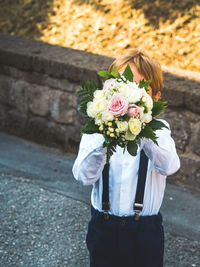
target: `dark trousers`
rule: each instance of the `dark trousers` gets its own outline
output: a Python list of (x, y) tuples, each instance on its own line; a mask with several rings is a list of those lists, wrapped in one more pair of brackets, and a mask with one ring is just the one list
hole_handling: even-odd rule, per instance
[(90, 267), (163, 267), (164, 243), (164, 232), (162, 222), (162, 216), (160, 212), (156, 215), (148, 216), (140, 216), (139, 221), (134, 220), (133, 216), (127, 217), (121, 217), (109, 215), (109, 219), (104, 218), (103, 214), (91, 207), (91, 219), (88, 225), (88, 230), (86, 238), (86, 242), (90, 255)]

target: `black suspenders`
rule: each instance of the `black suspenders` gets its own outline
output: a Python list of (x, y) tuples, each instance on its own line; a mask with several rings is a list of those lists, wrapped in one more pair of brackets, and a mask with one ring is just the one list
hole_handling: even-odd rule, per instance
[[(135, 220), (139, 220), (139, 216), (141, 211), (142, 211), (143, 205), (144, 194), (146, 178), (148, 163), (148, 158), (145, 153), (144, 150), (141, 150), (140, 161), (139, 165), (138, 180), (136, 192), (135, 202), (133, 206), (133, 208), (135, 212)], [(110, 208), (109, 197), (109, 164), (105, 164), (103, 171), (103, 184), (102, 203), (102, 209), (104, 212), (105, 218), (109, 218), (108, 212)]]
[(103, 213), (108, 213), (109, 209), (110, 209), (109, 196), (109, 164), (105, 164), (103, 171), (103, 185), (102, 202), (102, 210), (105, 212)]
[(135, 202), (133, 207), (135, 212), (135, 219), (138, 220), (139, 220), (139, 215), (143, 208), (143, 203), (145, 186), (147, 173), (148, 162), (148, 158), (145, 153), (143, 149), (141, 151), (139, 167), (138, 178), (137, 188), (136, 193)]

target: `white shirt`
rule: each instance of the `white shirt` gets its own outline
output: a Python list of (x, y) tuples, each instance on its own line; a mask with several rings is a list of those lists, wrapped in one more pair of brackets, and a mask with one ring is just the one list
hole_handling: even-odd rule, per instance
[[(143, 209), (140, 215), (154, 215), (158, 213), (162, 203), (166, 184), (166, 176), (173, 174), (180, 168), (180, 161), (176, 151), (175, 143), (171, 136), (171, 131), (165, 128), (161, 130), (157, 130), (156, 134), (158, 137), (157, 141), (159, 145), (158, 147), (151, 139), (142, 138), (140, 144), (137, 154), (135, 157), (129, 154), (127, 150), (123, 154), (123, 148), (117, 146), (116, 152), (113, 155), (110, 160), (109, 179), (109, 191), (110, 209), (109, 213), (118, 216), (129, 216), (134, 215), (133, 205), (135, 200), (140, 156), (141, 149), (143, 148), (149, 159), (148, 165), (147, 176), (144, 195)], [(94, 208), (102, 212), (102, 173), (106, 160), (106, 148), (102, 147), (104, 140), (103, 134), (84, 134), (82, 137), (79, 148), (79, 152), (74, 164), (72, 171), (75, 179), (79, 181), (84, 185), (93, 185), (91, 196), (91, 203)], [(169, 124), (164, 120), (160, 120), (164, 122), (169, 128)]]

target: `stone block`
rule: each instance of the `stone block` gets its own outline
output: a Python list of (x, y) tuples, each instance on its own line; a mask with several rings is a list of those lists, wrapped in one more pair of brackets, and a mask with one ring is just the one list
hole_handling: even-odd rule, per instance
[(199, 156), (200, 156), (200, 119), (199, 122), (195, 123), (192, 124), (192, 131), (190, 140), (188, 148), (189, 151), (191, 151)]
[(25, 80), (23, 79), (26, 73), (27, 73), (29, 72), (25, 72), (14, 67), (5, 65), (0, 65), (0, 72), (4, 75), (11, 77), (14, 79)]
[(174, 138), (176, 146), (181, 152), (184, 152), (186, 149), (187, 144), (189, 141), (191, 133), (191, 130), (190, 125), (191, 121), (188, 117), (189, 115), (188, 113), (183, 111), (184, 110), (175, 110), (168, 108), (158, 117), (164, 119), (170, 124), (170, 126), (173, 139)]
[(69, 80), (77, 83), (81, 83), (82, 82), (94, 80), (98, 86), (101, 86), (102, 82), (102, 78), (100, 78), (97, 74), (97, 70), (94, 70), (86, 68), (84, 64), (83, 66), (85, 67), (79, 66), (81, 67), (77, 67), (73, 65), (67, 65), (67, 66), (64, 70), (64, 77)]
[(7, 112), (9, 113), (8, 114), (6, 124), (5, 130), (10, 133), (13, 134), (21, 136), (24, 136), (25, 130), (26, 129), (27, 115), (23, 114), (16, 110), (11, 110)]
[(200, 107), (199, 103), (200, 97), (200, 82), (199, 78), (198, 80), (189, 79), (187, 78), (185, 73), (181, 73), (179, 70), (179, 74), (166, 72), (164, 74), (164, 84), (165, 86), (163, 92), (163, 99), (169, 101), (169, 106), (178, 107), (185, 107), (189, 110), (198, 113), (200, 113)]
[(26, 135), (28, 138), (43, 144), (56, 146), (58, 147), (59, 146), (63, 148), (65, 143), (65, 126), (60, 125), (49, 121), (44, 118), (38, 117), (33, 117), (28, 120), (26, 131)]
[(51, 77), (47, 74), (45, 74), (37, 72), (29, 72), (23, 71), (13, 67), (9, 66), (0, 66), (0, 72), (5, 75), (13, 78), (18, 80), (25, 81), (29, 83), (34, 84), (51, 87), (51, 88), (55, 89), (59, 89), (63, 91), (72, 92), (74, 92), (76, 87), (77, 87), (77, 84), (75, 83), (70, 82), (66, 79), (61, 78), (57, 79), (58, 78)]
[(180, 155), (181, 167), (179, 171), (179, 173), (183, 178), (182, 177), (183, 182), (188, 184), (191, 186), (200, 188), (200, 159), (194, 157), (189, 155)]
[(47, 138), (46, 134), (47, 120), (45, 118), (37, 117), (31, 117), (28, 121), (27, 123), (26, 134), (30, 139), (38, 141), (42, 142), (41, 141), (45, 142)]
[(28, 92), (29, 84), (23, 81), (13, 79), (11, 85), (9, 97), (9, 103), (12, 107), (17, 109), (19, 112), (24, 113), (26, 114), (28, 110)]
[(6, 65), (10, 65), (23, 70), (30, 71), (31, 69), (31, 60), (32, 60), (31, 56), (25, 54), (19, 53), (18, 49), (11, 51), (13, 50), (6, 50), (6, 48), (2, 50), (1, 51), (1, 46), (0, 48), (0, 64)]
[(66, 127), (65, 138), (65, 144), (64, 149), (69, 152), (75, 153), (79, 152), (78, 151), (80, 140), (80, 134), (82, 126), (77, 122), (76, 121), (73, 125), (69, 125)]
[(184, 91), (182, 90), (177, 90), (177, 88), (174, 89), (170, 88), (172, 89), (165, 87), (164, 86), (162, 94), (162, 98), (164, 101), (168, 101), (168, 106), (171, 107), (183, 107), (184, 105)]
[(167, 100), (169, 106), (177, 107), (181, 107), (184, 106), (184, 95), (186, 88), (185, 84), (185, 80), (183, 77), (179, 77), (167, 72), (163, 74), (164, 80), (164, 86), (162, 94), (162, 99)]
[(76, 125), (67, 125), (69, 126), (64, 125), (54, 122), (49, 121), (44, 118), (38, 117), (34, 117), (30, 118), (27, 124), (26, 133), (26, 137), (39, 143), (56, 147), (58, 147), (68, 152), (72, 152), (76, 153), (78, 150), (79, 143), (80, 139), (80, 131), (78, 131)]
[(0, 129), (3, 130), (4, 130), (6, 125), (7, 119), (7, 112), (8, 114), (7, 107), (5, 106), (0, 104)]
[(192, 88), (188, 89), (185, 93), (185, 105), (187, 109), (200, 114), (200, 92), (199, 88)]
[[(49, 58), (43, 62), (44, 70), (45, 68), (45, 73), (53, 77), (59, 78), (64, 77), (64, 69), (66, 68), (66, 64), (65, 66), (64, 62), (59, 61), (55, 60), (53, 60), (50, 58)], [(34, 69), (35, 71), (35, 68)]]
[(69, 124), (74, 122), (76, 119), (77, 110), (76, 109), (77, 106), (76, 101), (76, 96), (72, 94), (64, 92), (62, 92), (54, 90), (55, 91), (51, 91), (50, 96), (50, 101), (49, 106), (51, 117), (51, 118), (55, 120), (56, 122)]
[(63, 149), (66, 141), (65, 134), (67, 130), (67, 126), (58, 124), (58, 123), (53, 122), (49, 121), (47, 125), (48, 135), (48, 140), (52, 142), (50, 143)]
[(12, 79), (9, 77), (4, 75), (0, 75), (0, 103), (5, 104), (3, 105), (9, 104), (9, 96), (10, 88), (12, 83)]
[[(70, 92), (71, 92), (71, 93), (75, 91), (75, 87), (78, 86), (74, 83), (70, 82), (66, 79), (59, 79), (53, 78), (47, 75), (44, 76), (46, 76), (44, 80), (44, 83), (43, 84), (52, 88), (54, 88), (58, 90), (59, 89), (63, 91)], [(42, 84), (41, 80), (40, 79), (39, 77), (38, 81), (39, 79), (40, 84)]]
[(32, 113), (36, 115), (45, 116), (48, 114), (49, 110), (49, 88), (45, 86), (41, 86), (33, 84), (29, 84), (28, 93), (28, 101), (29, 109)]

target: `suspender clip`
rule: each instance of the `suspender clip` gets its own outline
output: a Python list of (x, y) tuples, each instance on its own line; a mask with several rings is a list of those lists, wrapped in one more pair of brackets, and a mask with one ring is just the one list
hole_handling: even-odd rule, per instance
[(110, 203), (108, 202), (102, 202), (102, 209), (105, 211), (109, 211), (110, 209)]
[(109, 215), (108, 211), (104, 211), (103, 214), (104, 219), (107, 220), (109, 219)]
[(104, 219), (108, 220), (109, 218), (110, 203), (108, 202), (102, 202), (102, 206)]
[(140, 203), (136, 203), (134, 204), (134, 208), (135, 214), (134, 218), (137, 222), (139, 220), (141, 211), (142, 211), (143, 206), (144, 205)]
[(139, 221), (140, 217), (140, 213), (141, 211), (136, 210), (138, 211), (136, 211), (135, 209), (135, 213), (134, 218), (136, 221)]

